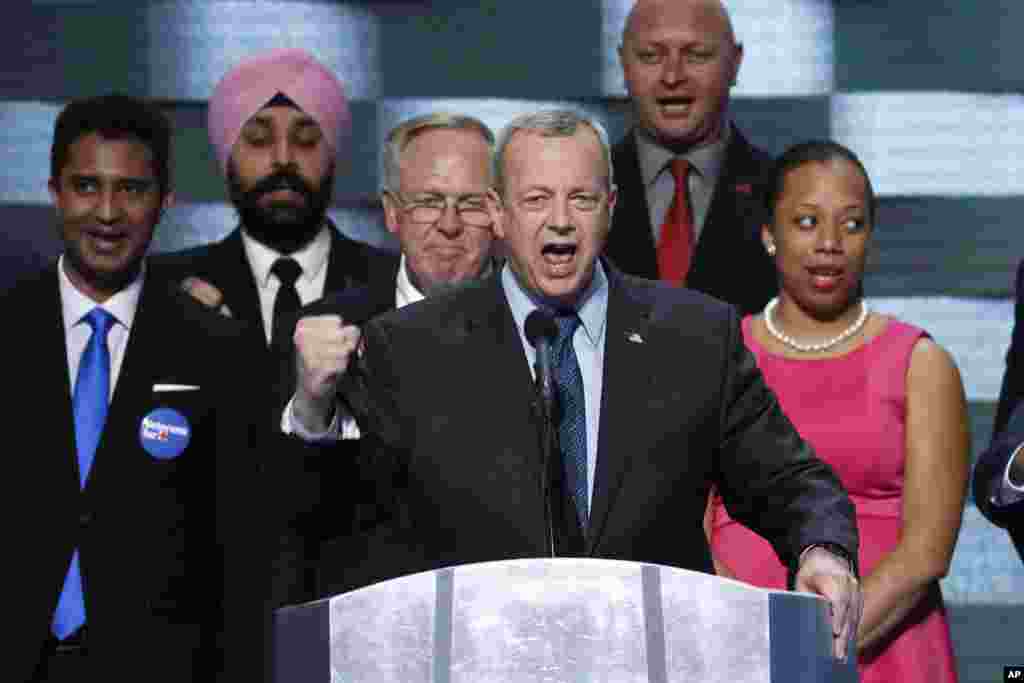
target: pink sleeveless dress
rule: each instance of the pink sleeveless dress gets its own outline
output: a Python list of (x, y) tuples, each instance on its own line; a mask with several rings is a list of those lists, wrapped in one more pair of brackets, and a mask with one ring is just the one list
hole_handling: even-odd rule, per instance
[[(793, 360), (767, 351), (754, 340), (749, 315), (742, 323), (744, 339), (787, 416), (820, 457), (834, 468), (850, 495), (856, 509), (860, 543), (859, 562), (862, 575), (868, 575), (883, 556), (895, 547), (900, 536), (905, 445), (906, 377), (913, 345), (926, 333), (920, 329), (892, 319), (879, 335), (843, 357), (812, 360)], [(949, 628), (938, 582), (917, 608), (875, 651), (858, 661), (862, 683), (889, 683), (899, 681), (955, 682), (957, 677)], [(712, 504), (712, 549), (717, 558), (730, 568), (740, 580), (763, 587), (785, 589), (787, 572), (767, 542), (730, 517), (720, 499)]]

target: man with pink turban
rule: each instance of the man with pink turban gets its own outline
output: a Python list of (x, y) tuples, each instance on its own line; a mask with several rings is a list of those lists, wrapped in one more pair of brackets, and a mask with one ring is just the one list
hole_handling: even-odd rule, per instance
[(337, 156), (342, 155), (351, 120), (344, 88), (332, 72), (303, 49), (285, 48), (258, 53), (241, 61), (218, 82), (208, 105), (208, 131), (218, 162), (226, 177), (231, 200), (239, 215), (241, 225), (222, 241), (165, 256), (159, 259), (196, 299), (253, 325), (253, 343), (289, 349), (295, 311), (327, 293), (365, 283), (374, 264), (387, 257), (384, 252), (342, 236), (325, 215), (331, 200)]
[[(241, 222), (223, 241), (149, 259), (155, 271), (183, 285), (196, 299), (248, 324), (247, 347), (257, 353), (262, 365), (254, 369), (275, 392), (265, 420), (269, 426), (278, 422), (294, 385), (292, 331), (299, 308), (333, 292), (361, 287), (394, 261), (390, 254), (342, 236), (327, 217), (337, 156), (345, 154), (344, 142), (350, 127), (350, 113), (342, 85), (331, 71), (302, 49), (275, 49), (248, 57), (231, 69), (217, 84), (209, 102), (208, 129), (217, 160), (226, 178), (230, 197)], [(310, 587), (295, 579), (298, 560), (316, 547), (316, 530), (306, 526), (301, 537), (281, 529), (261, 529), (261, 536), (274, 547), (263, 548), (262, 555), (273, 564), (274, 585), (266, 602), (268, 609), (311, 599)], [(306, 461), (301, 455), (284, 455), (285, 450), (314, 448), (280, 433), (278, 442), (266, 445), (269, 454)], [(308, 512), (318, 507), (319, 492), (314, 488), (297, 495), (297, 505)]]

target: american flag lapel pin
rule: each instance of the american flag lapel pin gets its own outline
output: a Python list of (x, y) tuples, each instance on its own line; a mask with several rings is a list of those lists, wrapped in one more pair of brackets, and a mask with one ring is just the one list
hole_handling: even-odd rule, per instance
[(751, 194), (753, 189), (751, 183), (740, 183), (735, 186), (736, 192), (744, 194)]

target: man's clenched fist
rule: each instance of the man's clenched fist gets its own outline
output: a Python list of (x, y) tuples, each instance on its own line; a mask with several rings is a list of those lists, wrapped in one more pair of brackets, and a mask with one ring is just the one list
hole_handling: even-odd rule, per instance
[(293, 406), (294, 415), (308, 431), (321, 432), (326, 430), (333, 416), (335, 400), (334, 396), (338, 382), (347, 370), (352, 355), (358, 347), (361, 337), (359, 327), (347, 325), (339, 315), (323, 315), (302, 318), (297, 323), (293, 338), (296, 349), (297, 383)]

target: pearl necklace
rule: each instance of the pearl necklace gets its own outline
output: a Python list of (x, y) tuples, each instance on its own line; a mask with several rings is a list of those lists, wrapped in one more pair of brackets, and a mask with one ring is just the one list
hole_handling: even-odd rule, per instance
[(778, 297), (774, 297), (767, 305), (764, 310), (764, 319), (769, 333), (775, 338), (784, 344), (798, 351), (807, 353), (827, 350), (839, 344), (858, 332), (864, 325), (870, 312), (866, 301), (861, 300), (861, 310), (860, 314), (854, 323), (837, 336), (819, 343), (806, 344), (798, 342), (791, 337), (781, 332), (775, 325), (773, 321), (773, 315), (778, 303)]

